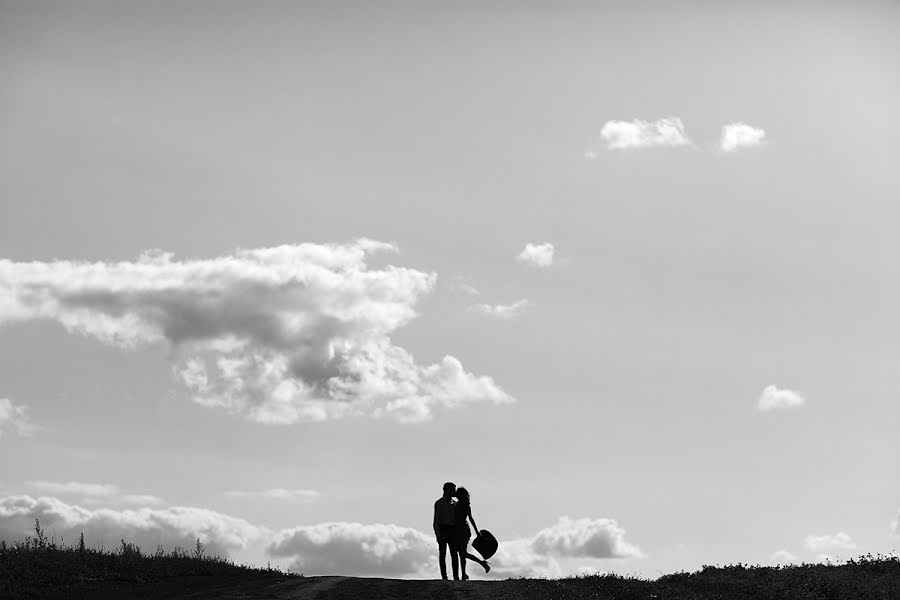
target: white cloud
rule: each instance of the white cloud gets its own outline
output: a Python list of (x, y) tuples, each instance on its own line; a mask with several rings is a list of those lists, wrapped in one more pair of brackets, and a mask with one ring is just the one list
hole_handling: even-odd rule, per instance
[(344, 522), (334, 522), (295, 528), (278, 532), (268, 549), (270, 554), (276, 557), (289, 557), (292, 561), (290, 569), (310, 575), (330, 574), (395, 576), (421, 574), (433, 563), (437, 552), (437, 548), (434, 537), (412, 528), (389, 524), (367, 524)]
[(828, 556), (833, 556), (835, 552), (842, 550), (855, 550), (857, 546), (855, 542), (845, 532), (841, 531), (835, 534), (815, 535), (808, 535), (804, 541), (807, 549), (811, 552), (818, 552)]
[(892, 521), (891, 526), (891, 531), (893, 535), (900, 536), (900, 511), (898, 511), (897, 517)]
[(154, 551), (158, 545), (170, 550), (175, 547), (192, 548), (199, 537), (210, 553), (226, 556), (245, 547), (268, 532), (263, 528), (257, 527), (241, 519), (204, 509), (185, 507), (171, 507), (162, 509), (142, 508), (134, 510), (116, 510), (105, 508), (93, 510), (67, 503), (52, 497), (34, 497), (23, 495), (0, 498), (0, 538), (8, 541), (19, 540), (33, 533), (34, 519), (38, 518), (43, 529), (70, 544), (83, 532), (86, 544), (93, 546), (101, 544), (108, 548), (118, 547), (122, 539), (137, 545), (146, 551)]
[(87, 483), (71, 481), (69, 482), (55, 482), (40, 480), (35, 481), (27, 481), (26, 485), (45, 493), (54, 494), (72, 494), (82, 496), (113, 497), (119, 494), (120, 490), (117, 486), (110, 484)]
[(795, 564), (799, 563), (799, 558), (784, 548), (773, 553), (769, 559), (769, 564), (776, 565)]
[(559, 577), (563, 575), (562, 568), (558, 560), (554, 557), (541, 554), (535, 551), (530, 538), (521, 538), (509, 541), (501, 540), (496, 555), (490, 559), (492, 575), (503, 578), (514, 577)]
[(632, 121), (607, 121), (601, 130), (600, 134), (610, 150), (621, 149), (656, 147), (671, 147), (688, 146), (692, 143), (686, 136), (682, 122), (678, 117), (664, 118), (651, 122), (636, 119)]
[(43, 493), (58, 495), (73, 495), (90, 504), (127, 504), (145, 506), (162, 504), (162, 499), (151, 495), (135, 494), (123, 494), (121, 489), (117, 486), (112, 484), (90, 483), (73, 481), (65, 482), (55, 482), (42, 480), (26, 481), (26, 485)]
[(458, 277), (450, 283), (450, 291), (456, 294), (467, 296), (480, 296), (480, 291), (463, 278)]
[(522, 299), (510, 304), (505, 305), (501, 304), (490, 305), (492, 304), (475, 304), (472, 309), (484, 315), (501, 319), (514, 319), (520, 316), (526, 310), (534, 306), (534, 303), (526, 299)]
[(171, 346), (175, 374), (199, 404), (221, 408), (259, 422), (281, 424), (330, 419), (353, 415), (385, 416), (408, 422), (430, 419), (436, 411), (478, 401), (499, 403), (513, 401), (490, 377), (472, 375), (451, 355), (432, 365), (418, 365), (410, 353), (392, 343), (391, 334), (416, 316), (415, 306), (421, 296), (432, 291), (437, 275), (395, 265), (371, 270), (365, 262), (373, 253), (397, 250), (393, 245), (365, 239), (342, 245), (304, 244), (245, 250), (214, 259), (175, 261), (170, 253), (148, 252), (134, 262), (92, 263), (65, 261), (19, 263), (0, 259), (0, 322), (48, 319), (57, 321), (70, 330), (122, 347), (162, 342)]
[(805, 399), (797, 392), (787, 389), (780, 389), (773, 385), (769, 385), (763, 391), (758, 400), (758, 408), (762, 411), (768, 411), (781, 408), (799, 407), (805, 404)]
[(0, 439), (7, 433), (13, 434), (24, 437), (31, 435), (35, 428), (27, 416), (27, 410), (25, 406), (15, 404), (7, 398), (0, 398)]
[(273, 488), (272, 489), (253, 491), (229, 491), (225, 492), (226, 495), (236, 497), (256, 497), (276, 499), (289, 499), (312, 500), (320, 495), (318, 491), (306, 489), (295, 489)]
[(546, 242), (537, 244), (527, 243), (525, 247), (516, 257), (517, 260), (531, 266), (545, 268), (552, 266), (554, 259), (555, 248), (552, 243)]
[(561, 517), (556, 524), (540, 531), (533, 537), (501, 542), (496, 557), (491, 560), (492, 572), (505, 577), (539, 577), (543, 576), (556, 577), (563, 574), (558, 558), (640, 558), (644, 556), (641, 550), (625, 540), (625, 532), (615, 520), (603, 518), (598, 519)]
[(725, 152), (733, 152), (743, 147), (751, 147), (758, 146), (764, 143), (765, 131), (740, 122), (723, 125), (720, 142), (720, 148)]
[(564, 557), (597, 558), (638, 558), (644, 556), (638, 548), (625, 541), (625, 531), (615, 520), (586, 518), (574, 519), (564, 516), (553, 526), (542, 530), (533, 538), (532, 545), (536, 552), (545, 555)]

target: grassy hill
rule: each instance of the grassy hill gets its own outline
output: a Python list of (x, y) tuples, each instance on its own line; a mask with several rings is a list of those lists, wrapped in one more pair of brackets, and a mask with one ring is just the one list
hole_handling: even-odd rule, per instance
[(88, 549), (82, 541), (66, 547), (47, 539), (36, 522), (36, 537), (11, 545), (0, 541), (0, 599), (25, 598), (89, 598), (99, 600), (118, 598), (155, 600), (185, 598), (196, 600), (286, 598), (297, 600), (416, 600), (420, 599), (461, 600), (761, 600), (900, 600), (900, 558), (893, 556), (864, 556), (840, 565), (814, 564), (779, 567), (736, 565), (704, 568), (692, 573), (677, 573), (650, 580), (614, 575), (583, 576), (558, 579), (517, 579), (457, 582), (341, 577), (305, 577), (272, 569), (260, 569), (236, 565), (226, 560), (207, 555), (199, 541), (191, 552), (179, 548), (167, 554), (160, 549), (149, 555), (123, 540), (118, 550)]

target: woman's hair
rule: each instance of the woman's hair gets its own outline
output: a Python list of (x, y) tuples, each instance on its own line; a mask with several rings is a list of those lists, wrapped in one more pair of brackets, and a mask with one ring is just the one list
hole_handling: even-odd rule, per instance
[(468, 490), (464, 487), (457, 487), (456, 492), (457, 498), (462, 502), (466, 504), (470, 504), (470, 496)]

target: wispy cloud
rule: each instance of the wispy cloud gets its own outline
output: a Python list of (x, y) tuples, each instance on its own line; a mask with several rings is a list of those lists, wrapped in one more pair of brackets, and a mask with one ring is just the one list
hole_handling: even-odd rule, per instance
[(799, 558), (784, 548), (775, 552), (769, 557), (769, 564), (776, 565), (797, 564), (799, 562)]
[(763, 391), (758, 400), (758, 407), (760, 411), (769, 411), (782, 408), (798, 407), (805, 404), (805, 398), (796, 392), (788, 389), (780, 389), (774, 385), (769, 385)]
[(534, 303), (526, 299), (522, 299), (510, 304), (477, 304), (471, 307), (473, 310), (487, 316), (507, 320), (514, 319), (520, 316), (526, 310), (534, 306)]
[(88, 503), (95, 504), (103, 503), (108, 504), (126, 504), (140, 506), (148, 506), (161, 504), (163, 500), (155, 496), (142, 494), (125, 494), (117, 485), (102, 483), (95, 483), (71, 481), (67, 482), (57, 482), (42, 480), (26, 481), (26, 485), (42, 493), (77, 497)]
[(527, 243), (525, 247), (515, 258), (519, 261), (532, 267), (546, 268), (552, 266), (554, 259), (555, 248), (553, 244), (548, 242), (542, 243)]
[(17, 405), (7, 398), (0, 398), (0, 438), (3, 438), (4, 434), (12, 434), (24, 437), (31, 435), (36, 428), (27, 415), (27, 408), (23, 405)]
[(229, 491), (225, 492), (226, 495), (234, 497), (250, 497), (280, 499), (288, 499), (311, 500), (316, 498), (320, 495), (318, 491), (307, 489), (295, 489), (273, 488), (272, 489), (253, 491)]
[(450, 291), (458, 295), (475, 297), (480, 295), (480, 291), (465, 279), (457, 276), (449, 285)]
[(723, 125), (720, 142), (720, 147), (723, 152), (734, 152), (742, 148), (746, 148), (758, 146), (764, 143), (766, 133), (763, 129), (754, 127), (740, 122)]
[[(656, 147), (673, 147), (690, 146), (691, 142), (685, 132), (681, 119), (674, 117), (662, 118), (652, 122), (636, 119), (632, 121), (606, 121), (601, 130), (600, 135), (610, 150), (633, 149)], [(596, 158), (596, 153), (589, 153), (588, 158)]]
[(304, 244), (245, 250), (217, 258), (178, 261), (170, 254), (150, 252), (133, 262), (91, 263), (64, 261), (19, 263), (0, 259), (0, 322), (53, 319), (69, 329), (121, 347), (162, 342), (173, 350), (174, 372), (196, 402), (265, 423), (280, 424), (331, 419), (354, 415), (384, 416), (407, 422), (428, 420), (440, 409), (449, 409), (476, 401), (499, 403), (513, 401), (490, 377), (468, 373), (456, 357), (446, 356), (434, 365), (419, 365), (408, 351), (392, 343), (392, 333), (415, 317), (418, 299), (432, 290), (437, 275), (399, 266), (369, 269), (366, 260), (372, 253), (396, 252), (394, 245), (363, 239), (344, 245)]

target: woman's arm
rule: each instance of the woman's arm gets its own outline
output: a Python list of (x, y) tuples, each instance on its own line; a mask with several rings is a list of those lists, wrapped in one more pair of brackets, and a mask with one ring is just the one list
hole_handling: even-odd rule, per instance
[(474, 529), (475, 535), (477, 538), (480, 534), (480, 530), (478, 529), (471, 511), (471, 508), (469, 508), (469, 512), (468, 516), (472, 524)]

